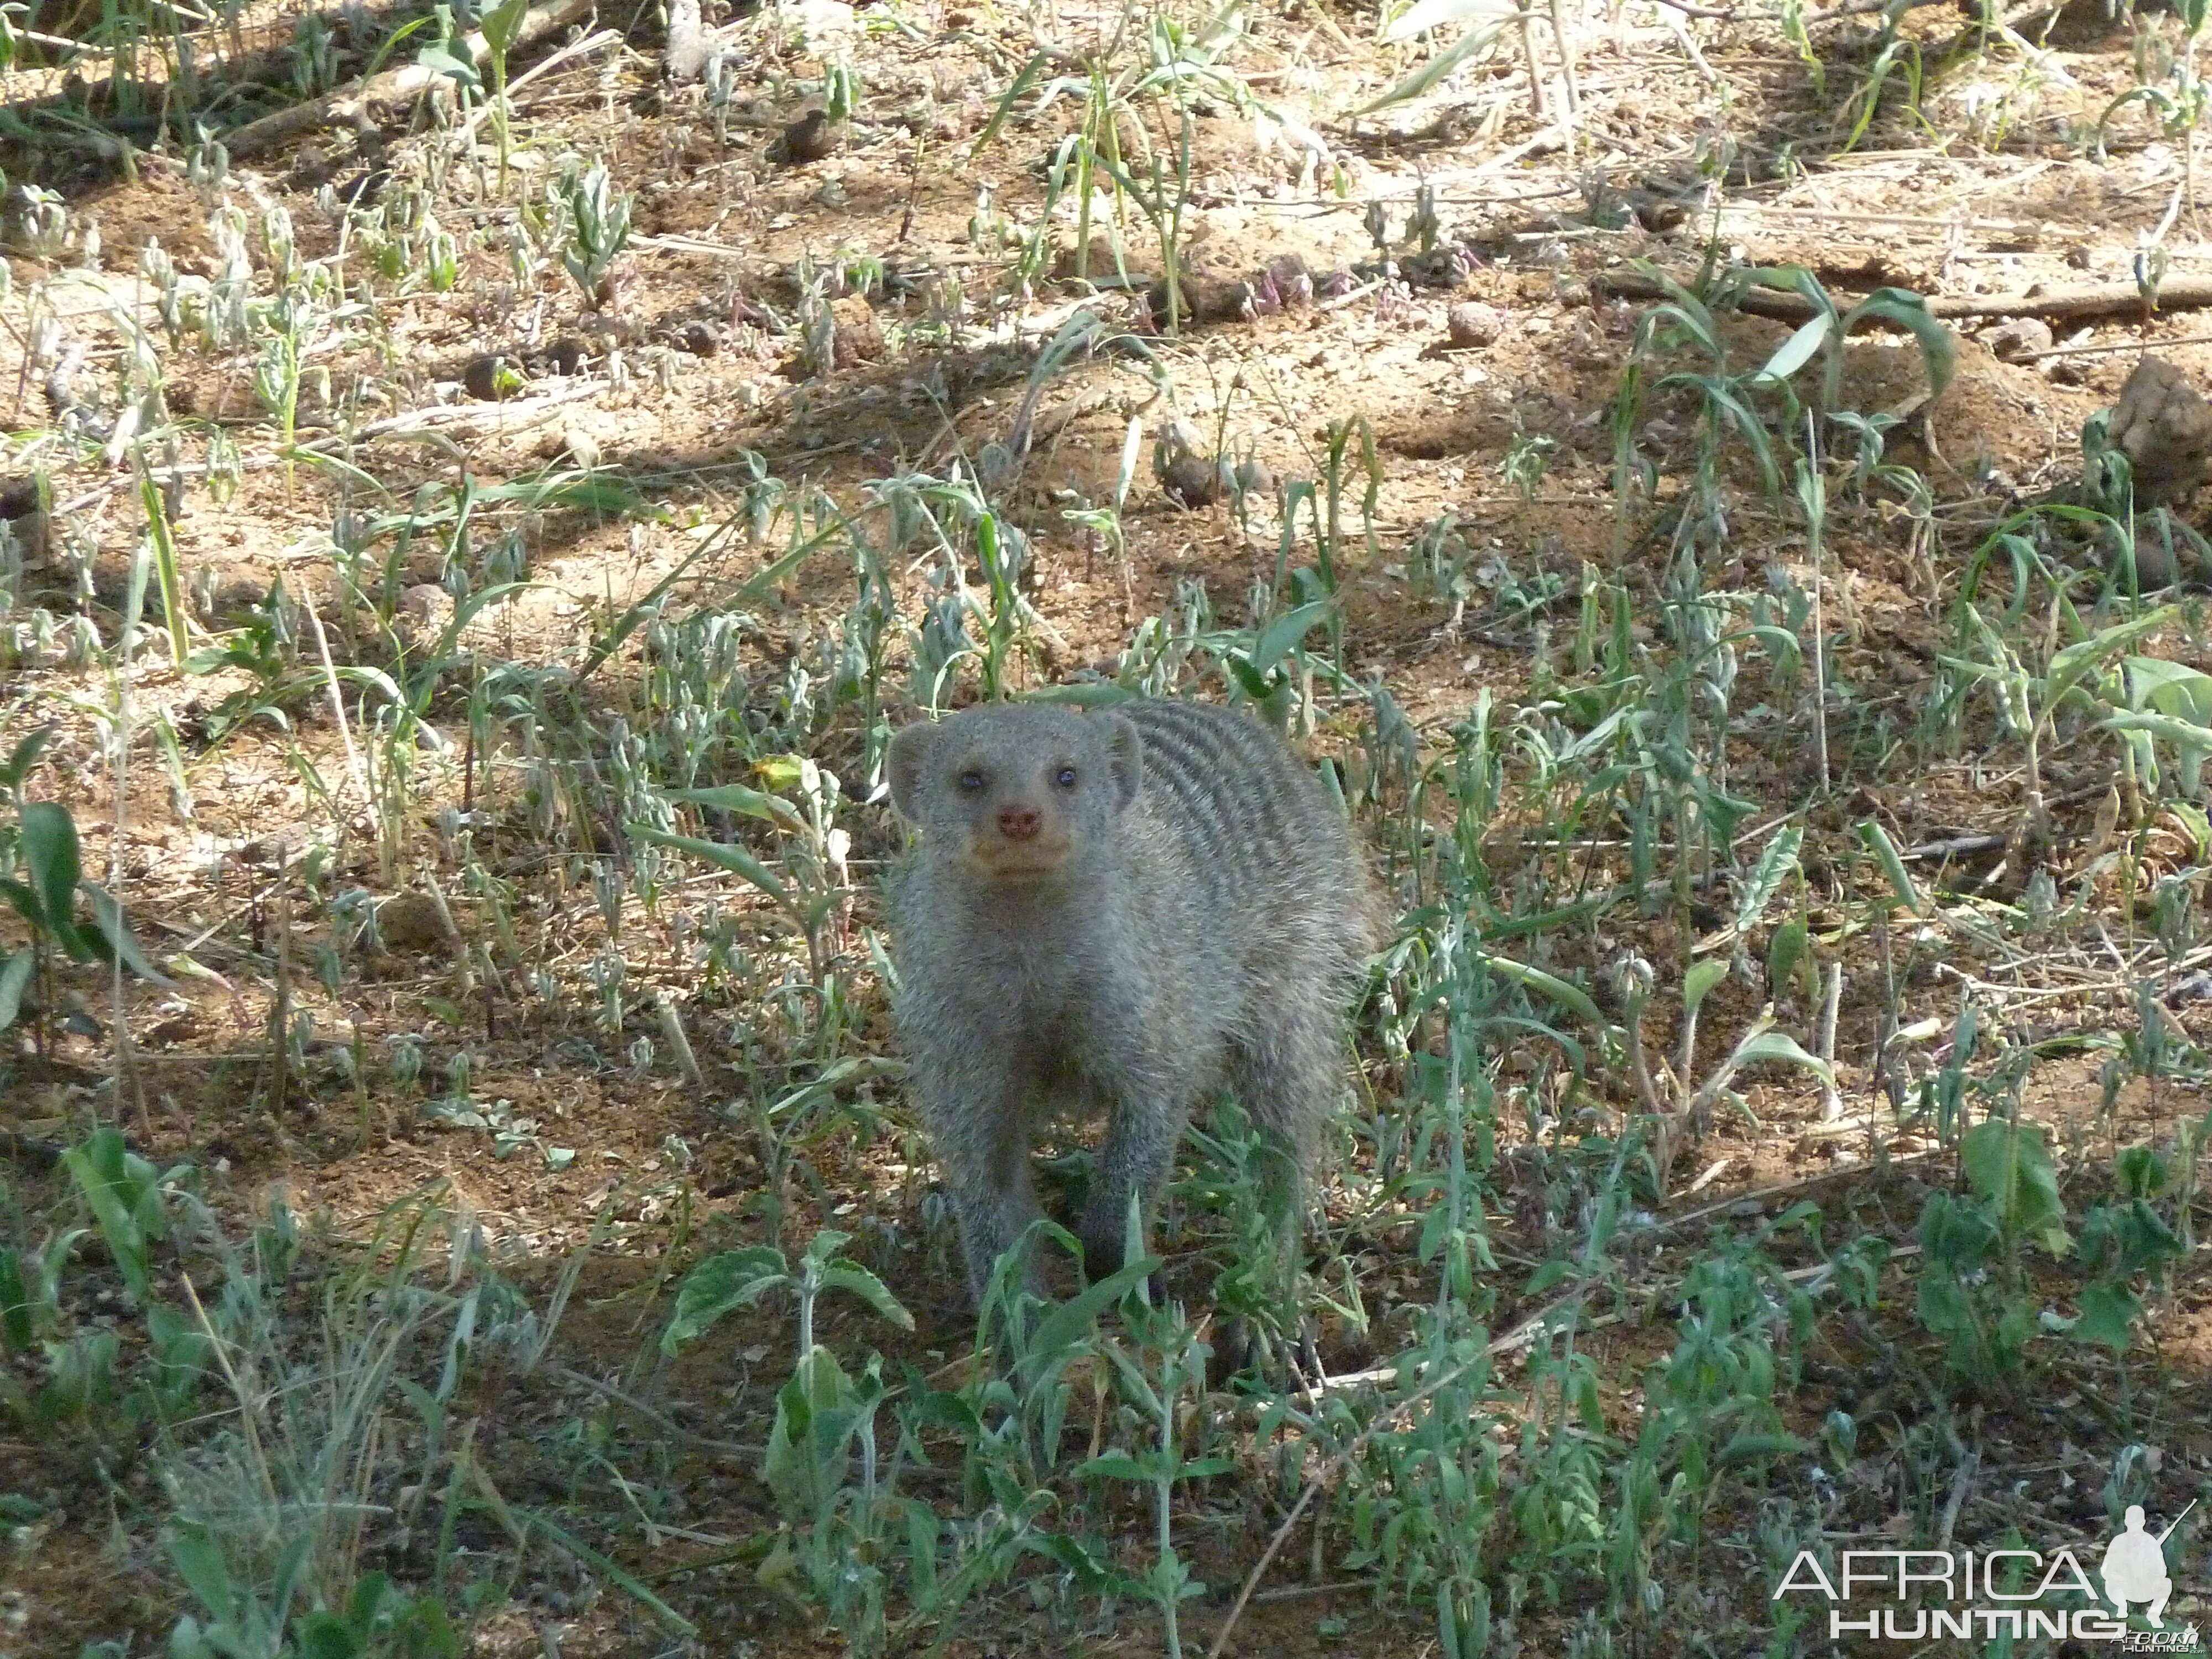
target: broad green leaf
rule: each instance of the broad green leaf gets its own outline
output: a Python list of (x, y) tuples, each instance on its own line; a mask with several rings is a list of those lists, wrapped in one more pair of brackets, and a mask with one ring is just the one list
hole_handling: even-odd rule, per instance
[(1740, 1043), (1731, 1057), (1732, 1065), (1743, 1065), (1760, 1061), (1778, 1061), (1808, 1070), (1826, 1082), (1833, 1084), (1832, 1071), (1829, 1064), (1803, 1049), (1795, 1040), (1784, 1032), (1771, 1028), (1753, 1032)]
[(2074, 642), (2054, 653), (2045, 678), (2044, 703), (2046, 708), (2055, 708), (2071, 689), (2100, 668), (2109, 657), (2173, 622), (2179, 612), (2178, 605), (2165, 605), (2136, 617), (2117, 623), (2088, 638)]
[(1133, 1291), (1164, 1264), (1164, 1259), (1156, 1255), (1125, 1264), (1119, 1271), (1091, 1285), (1075, 1297), (1056, 1305), (1041, 1322), (1030, 1343), (1030, 1354), (1024, 1358), (1024, 1370), (1033, 1369), (1032, 1361), (1059, 1356), (1091, 1328), (1099, 1314)]
[(2166, 809), (2184, 825), (2191, 836), (2193, 856), (2200, 862), (2212, 858), (2212, 820), (2201, 807), (2189, 802), (2168, 802)]
[(1015, 701), (1091, 709), (1110, 708), (1132, 700), (1136, 695), (1123, 686), (1109, 683), (1042, 687), (1022, 695)]
[(904, 1330), (915, 1330), (915, 1319), (878, 1277), (866, 1267), (848, 1261), (837, 1261), (828, 1264), (822, 1271), (823, 1287), (842, 1289), (862, 1298), (879, 1315)]
[(2166, 1162), (2151, 1146), (2137, 1146), (2122, 1149), (2116, 1158), (2116, 1172), (2122, 1190), (2132, 1198), (2148, 1200), (2157, 1196), (2165, 1190), (2169, 1176)]
[(236, 1612), (235, 1597), (222, 1552), (202, 1526), (178, 1521), (167, 1530), (166, 1541), (180, 1575), (216, 1623), (227, 1624)]
[(1773, 896), (1789, 874), (1796, 868), (1804, 831), (1802, 825), (1791, 823), (1782, 827), (1768, 842), (1752, 875), (1741, 890), (1734, 927), (1738, 933), (1746, 933), (1759, 925)]
[(144, 1306), (150, 1291), (149, 1241), (165, 1233), (156, 1176), (151, 1167), (128, 1152), (120, 1133), (110, 1126), (95, 1130), (83, 1143), (65, 1150), (62, 1158), (86, 1202), (135, 1302)]
[(2141, 1301), (2123, 1283), (2099, 1279), (2083, 1286), (2079, 1297), (2081, 1310), (2069, 1334), (2077, 1341), (2103, 1346), (2124, 1352), (2133, 1345), (2133, 1323), (2144, 1312)]
[(1820, 313), (1797, 329), (1758, 371), (1754, 378), (1776, 381), (1786, 381), (1811, 359), (1835, 330), (1837, 321), (1832, 314)]
[(1779, 1458), (1801, 1456), (1812, 1449), (1807, 1442), (1786, 1433), (1744, 1433), (1733, 1437), (1716, 1455), (1716, 1465), (1724, 1468), (1747, 1463), (1765, 1463)]
[(1869, 819), (1862, 821), (1858, 828), (1862, 843), (1877, 855), (1884, 868), (1898, 901), (1917, 915), (1925, 915), (1927, 907), (1907, 872), (1898, 849), (1879, 822)]
[(44, 926), (71, 957), (85, 961), (91, 954), (75, 927), (75, 894), (82, 874), (77, 833), (69, 809), (51, 800), (25, 803), (21, 810), (21, 846)]
[(2126, 734), (2133, 744), (2142, 744), (2136, 750), (2138, 762), (2147, 769), (2154, 769), (2154, 757), (2147, 745), (2153, 738), (2171, 748), (2182, 787), (2195, 793), (2203, 762), (2212, 752), (2212, 732), (2185, 720), (2149, 712), (2124, 712), (2113, 714), (2100, 723), (2101, 727)]
[(138, 977), (164, 988), (175, 989), (175, 982), (155, 968), (138, 945), (117, 902), (99, 884), (88, 880), (81, 882), (80, 888), (89, 902), (94, 924), (92, 930), (79, 930), (95, 948), (106, 945), (100, 954), (111, 960), (119, 957), (124, 966)]
[(2140, 710), (2148, 708), (2212, 728), (2212, 676), (2184, 664), (2161, 659), (2129, 655), (2121, 664), (2128, 691), (2130, 708)]
[(633, 821), (624, 826), (629, 833), (641, 839), (696, 856), (744, 878), (787, 909), (795, 909), (794, 899), (782, 881), (745, 849), (738, 846), (672, 834)]
[(33, 730), (16, 744), (5, 764), (0, 766), (0, 787), (11, 791), (19, 788), (36, 761), (39, 755), (58, 730), (57, 723), (50, 721)]
[(445, 41), (440, 41), (423, 47), (417, 56), (416, 62), (419, 66), (472, 89), (481, 88), (481, 77), (471, 54)]
[(0, 877), (0, 897), (5, 897), (24, 921), (35, 929), (44, 929), (44, 912), (37, 894), (28, 886), (10, 878)]
[(755, 1304), (769, 1291), (791, 1284), (789, 1267), (781, 1250), (764, 1245), (721, 1253), (701, 1261), (686, 1274), (677, 1292), (675, 1310), (660, 1344), (664, 1354), (674, 1354), (681, 1345), (702, 1334), (728, 1311)]
[(294, 1632), (301, 1659), (358, 1659), (366, 1650), (349, 1622), (325, 1608), (309, 1613), (295, 1622)]
[(1723, 958), (1709, 958), (1692, 963), (1685, 976), (1682, 998), (1685, 1014), (1693, 1012), (1712, 989), (1727, 977), (1729, 963)]
[(479, 14), (478, 27), (489, 50), (503, 58), (511, 48), (520, 25), (529, 7), (529, 0), (500, 0), (500, 3), (485, 9)]
[(1546, 971), (1508, 958), (1485, 954), (1480, 958), (1487, 968), (1524, 988), (1538, 991), (1571, 1011), (1600, 1031), (1608, 1029), (1608, 1022), (1588, 994), (1577, 987)]
[(1940, 395), (1952, 380), (1957, 345), (1953, 333), (1929, 311), (1923, 296), (1896, 287), (1875, 291), (1844, 314), (1840, 331), (1846, 336), (1857, 323), (1869, 319), (1885, 322), (1911, 333), (1919, 347), (1931, 392)]
[(1078, 1475), (1137, 1481), (1146, 1481), (1152, 1480), (1152, 1472), (1125, 1454), (1113, 1453), (1093, 1457), (1078, 1467), (1075, 1472)]
[(1991, 1118), (1969, 1130), (1960, 1142), (1960, 1162), (1973, 1190), (1990, 1207), (1999, 1227), (2010, 1238), (2034, 1237), (2049, 1248), (2054, 1235), (2062, 1238), (2065, 1210), (2057, 1188), (2055, 1170), (2039, 1126)]
[(20, 1014), (22, 996), (29, 983), (35, 963), (35, 952), (30, 946), (27, 946), (0, 961), (0, 1030), (4, 1030), (13, 1024)]
[(1808, 983), (1814, 980), (1810, 969), (1808, 926), (1802, 918), (1794, 918), (1777, 927), (1769, 945), (1766, 967), (1771, 995), (1778, 995), (1784, 988), (1790, 986), (1801, 968), (1805, 969)]
[(1832, 318), (1839, 318), (1833, 300), (1811, 270), (1800, 264), (1768, 267), (1752, 267), (1741, 270), (1739, 276), (1747, 288), (1765, 288), (1798, 295), (1818, 312)]
[(1257, 637), (1249, 655), (1251, 667), (1264, 675), (1304, 638), (1312, 629), (1323, 623), (1334, 606), (1334, 599), (1321, 599), (1299, 606), (1269, 624)]
[(804, 817), (792, 803), (777, 795), (734, 783), (713, 788), (667, 791), (666, 799), (695, 804), (781, 823), (795, 829), (805, 828)]

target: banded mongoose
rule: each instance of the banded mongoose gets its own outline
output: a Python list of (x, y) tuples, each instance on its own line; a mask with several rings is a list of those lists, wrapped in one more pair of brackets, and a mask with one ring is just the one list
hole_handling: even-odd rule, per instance
[(912, 1065), (912, 1089), (944, 1171), (961, 1230), (969, 1287), (980, 1306), (996, 1261), (1038, 1214), (1030, 1157), (1033, 1133), (1054, 1106), (1105, 1110), (1109, 1127), (1077, 1230), (1093, 1279), (1121, 1265), (1131, 1192), (1148, 1218), (1190, 1114), (1226, 1086), (1286, 1158), (1273, 1205), (1287, 1246), (1295, 1240), (1300, 1182), (1343, 1079), (1346, 1006), (1380, 931), (1375, 889), (1344, 814), (1275, 734), (1249, 718), (1193, 702), (1138, 700), (1091, 714), (1042, 704), (986, 706), (898, 732), (887, 757), (891, 800), (920, 832), (919, 848), (891, 890), (899, 1027)]

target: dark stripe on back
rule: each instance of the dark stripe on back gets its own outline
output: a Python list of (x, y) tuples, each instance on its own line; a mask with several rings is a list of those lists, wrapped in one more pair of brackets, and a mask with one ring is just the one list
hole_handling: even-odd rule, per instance
[(1148, 788), (1158, 790), (1153, 815), (1209, 862), (1231, 861), (1249, 870), (1249, 858), (1243, 849), (1248, 838), (1237, 812), (1243, 767), (1231, 765), (1219, 746), (1205, 742), (1212, 733), (1194, 730), (1194, 722), (1160, 717), (1162, 710), (1146, 710), (1152, 717), (1139, 721)]
[(1166, 795), (1155, 815), (1198, 855), (1235, 872), (1248, 899), (1290, 897), (1291, 893), (1276, 890), (1284, 878), (1299, 889), (1341, 856), (1341, 840), (1305, 769), (1273, 733), (1245, 716), (1195, 703), (1159, 702), (1127, 705), (1144, 741), (1148, 780)]

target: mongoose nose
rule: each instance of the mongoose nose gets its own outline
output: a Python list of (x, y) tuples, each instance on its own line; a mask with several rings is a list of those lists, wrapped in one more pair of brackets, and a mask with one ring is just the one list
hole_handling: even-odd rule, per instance
[(1001, 810), (998, 816), (998, 822), (1000, 831), (1008, 840), (1024, 841), (1034, 839), (1041, 830), (1041, 816), (1035, 808), (1009, 806)]

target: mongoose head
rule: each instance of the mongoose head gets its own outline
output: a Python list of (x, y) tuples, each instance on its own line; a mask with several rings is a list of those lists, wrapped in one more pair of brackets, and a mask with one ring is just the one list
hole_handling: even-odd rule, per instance
[(1000, 704), (969, 708), (940, 723), (909, 725), (893, 738), (886, 769), (896, 809), (920, 829), (926, 842), (957, 854), (982, 877), (1024, 883), (1052, 875), (1109, 833), (1112, 823), (1137, 799), (1140, 782), (1141, 739), (1133, 723), (1111, 713), (1089, 715), (1048, 705)]

